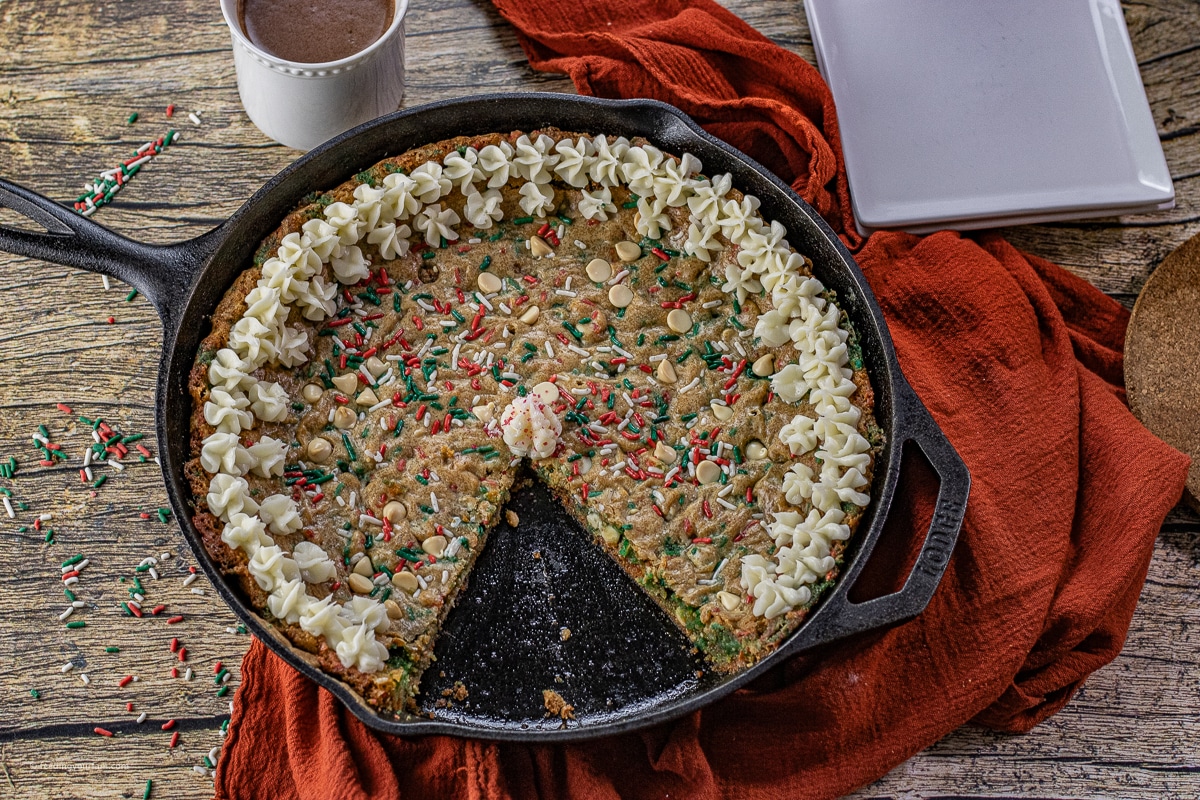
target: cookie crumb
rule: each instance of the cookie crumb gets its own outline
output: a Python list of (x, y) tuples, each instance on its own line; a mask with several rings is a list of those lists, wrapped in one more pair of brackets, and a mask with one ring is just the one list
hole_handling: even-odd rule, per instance
[(569, 719), (574, 720), (574, 707), (566, 702), (557, 692), (549, 689), (543, 690), (544, 706), (548, 712), (547, 716), (556, 716), (565, 721)]
[(510, 509), (505, 509), (505, 518), (508, 525), (515, 528), (519, 522), (519, 518), (517, 514)]
[(572, 634), (571, 630), (567, 627), (561, 627), (560, 630), (560, 637), (563, 642), (569, 640)]

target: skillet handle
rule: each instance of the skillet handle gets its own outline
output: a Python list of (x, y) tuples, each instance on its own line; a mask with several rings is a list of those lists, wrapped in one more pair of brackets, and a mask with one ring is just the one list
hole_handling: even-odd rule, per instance
[[(911, 619), (926, 608), (941, 580), (957, 540), (965, 514), (971, 481), (967, 467), (911, 387), (904, 381), (895, 394), (902, 435), (891, 444), (899, 453), (910, 440), (920, 448), (941, 481), (932, 519), (913, 568), (899, 591), (859, 603), (850, 602), (849, 591), (839, 592), (826, 607), (819, 606), (818, 615), (793, 638), (799, 643), (788, 647), (794, 652), (865, 631), (888, 626)], [(867, 559), (862, 559), (849, 579), (854, 581), (860, 574)]]
[(169, 330), (177, 322), (194, 280), (221, 238), (220, 227), (189, 241), (163, 246), (146, 244), (129, 239), (85, 218), (67, 207), (16, 184), (0, 179), (0, 206), (12, 210), (44, 229), (39, 231), (0, 224), (0, 251), (108, 275), (131, 285), (148, 298)]

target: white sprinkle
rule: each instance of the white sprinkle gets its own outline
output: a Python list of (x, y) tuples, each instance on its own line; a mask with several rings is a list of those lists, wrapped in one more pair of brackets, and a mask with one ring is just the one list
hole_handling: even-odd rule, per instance
[(739, 332), (738, 334), (739, 338), (747, 338), (753, 335), (753, 329), (747, 329)]
[(718, 496), (715, 500), (724, 507), (730, 510), (736, 510), (736, 506), (729, 502)]
[(93, 475), (92, 471), (90, 467), (85, 467), (84, 470), (86, 477), (89, 482), (93, 480)]
[(706, 309), (713, 308), (721, 305), (723, 301), (718, 299), (719, 300), (714, 300), (703, 303), (701, 307)]
[(46, 445), (50, 444), (49, 440), (41, 435), (40, 433), (33, 433), (32, 438), (36, 441)]
[(83, 466), (85, 467), (89, 466), (92, 461), (93, 451), (90, 447), (84, 451)]
[(586, 250), (586, 244), (580, 240), (576, 239), (573, 243), (581, 250)]
[(7, 496), (2, 496), (0, 499), (2, 499), (8, 518), (15, 518), (15, 512), (11, 503), (11, 502)]
[(372, 413), (385, 407), (391, 404), (393, 400), (389, 399), (383, 400), (369, 407), (368, 411)]
[(137, 717), (136, 722), (140, 724), (144, 723), (148, 716), (147, 712), (144, 711)]
[(556, 233), (557, 237), (561, 240), (565, 235), (566, 227), (565, 229), (565, 224), (560, 224), (557, 229)]
[(151, 567), (147, 571), (154, 580), (159, 580), (159, 575), (155, 568)]
[(567, 276), (563, 288), (567, 290), (571, 290), (571, 285), (573, 280), (573, 276)]
[(61, 672), (65, 674), (73, 669), (75, 665), (71, 662), (65, 662), (61, 668)]
[(188, 681), (192, 680), (193, 676), (193, 671), (191, 667), (188, 667), (183, 678)]
[(83, 608), (87, 604), (80, 600), (76, 600), (71, 603), (72, 607), (77, 608)]
[(627, 351), (621, 347), (614, 345), (612, 349), (622, 356), (628, 359), (632, 359), (634, 358), (633, 354)]
[(650, 356), (648, 360), (652, 363), (664, 360), (669, 356), (665, 352), (660, 354)]
[(366, 524), (371, 524), (377, 526), (382, 526), (382, 521), (372, 515), (366, 514), (360, 514), (358, 522), (359, 526)]
[(327, 417), (327, 422), (332, 423), (334, 415), (334, 408), (330, 408)]
[(125, 469), (125, 465), (122, 464), (114, 459), (108, 459), (106, 463), (111, 467), (119, 471), (123, 471)]
[(183, 582), (183, 586), (187, 587), (197, 579), (198, 575), (195, 573), (191, 573)]
[(479, 244), (483, 241), (479, 238), (477, 237), (473, 237), (469, 239), (468, 238), (468, 243), (471, 244)]
[(626, 269), (619, 272), (612, 278), (608, 281), (608, 285), (614, 285), (622, 280), (631, 273)]
[(700, 379), (698, 375), (691, 381), (679, 390), (681, 394), (682, 393), (689, 391), (699, 385)]
[(433, 509), (435, 513), (440, 511), (438, 501), (435, 493), (430, 491), (430, 504)]
[(59, 621), (64, 621), (74, 613), (74, 607), (70, 606), (58, 616)]
[(548, 339), (545, 343), (545, 349), (549, 358), (554, 358), (554, 350), (551, 343)]
[(198, 765), (193, 765), (193, 771), (202, 776), (207, 776), (207, 770), (202, 766)]
[(80, 673), (80, 678), (84, 685), (90, 685), (90, 680), (89, 676), (85, 673)]
[(79, 580), (78, 577), (70, 577), (63, 581), (64, 585), (69, 586), (76, 584)]
[(192, 594), (200, 596), (204, 596), (205, 592), (202, 588), (197, 587), (190, 590)]
[(718, 492), (718, 497), (723, 497), (728, 496), (735, 488), (733, 483), (727, 485)]
[(497, 305), (503, 313), (510, 316), (512, 312), (510, 307), (502, 302)]
[(577, 346), (572, 344), (568, 344), (567, 346), (572, 352), (585, 358), (589, 357), (590, 355), (587, 351), (582, 349)]
[(476, 291), (475, 296), (483, 306), (484, 306), (490, 311), (494, 310), (494, 306), (489, 302), (487, 298)]
[(188, 116), (189, 120), (195, 125), (199, 126), (201, 123), (200, 117), (194, 112), (190, 112)]
[(149, 565), (156, 565), (159, 560), (152, 556), (146, 556), (137, 566), (142, 567)]
[(555, 292), (557, 295), (571, 297), (573, 298), (577, 296), (577, 293), (564, 289), (556, 289)]

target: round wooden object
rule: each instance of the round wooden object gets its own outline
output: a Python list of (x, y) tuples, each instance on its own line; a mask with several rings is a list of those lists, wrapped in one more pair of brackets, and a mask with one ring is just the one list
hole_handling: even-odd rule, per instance
[(1192, 462), (1186, 486), (1185, 500), (1200, 512), (1200, 238), (1199, 234), (1187, 241), (1166, 258), (1145, 284), (1135, 304), (1127, 331), (1125, 346), (1124, 373), (1130, 407), (1139, 420), (1158, 437), (1192, 457)]

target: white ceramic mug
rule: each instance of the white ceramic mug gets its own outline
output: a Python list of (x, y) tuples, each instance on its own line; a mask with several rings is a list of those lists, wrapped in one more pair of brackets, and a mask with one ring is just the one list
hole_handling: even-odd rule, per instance
[(231, 32), (238, 87), (242, 103), (249, 117), (264, 134), (289, 147), (308, 150), (350, 128), (397, 109), (404, 94), (404, 20), (408, 0), (395, 0), (392, 23), (382, 36), (360, 52), (340, 60), (315, 64), (308, 64), (280, 59), (257, 47), (248, 39), (239, 21), (239, 0), (221, 0), (222, 12)]

